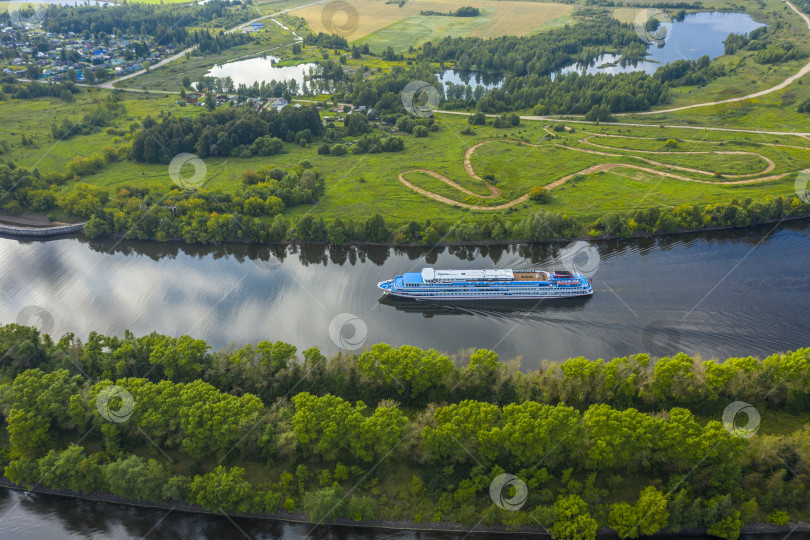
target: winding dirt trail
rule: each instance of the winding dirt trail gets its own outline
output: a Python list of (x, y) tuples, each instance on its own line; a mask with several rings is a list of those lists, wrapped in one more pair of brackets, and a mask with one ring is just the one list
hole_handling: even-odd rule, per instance
[[(481, 146), (495, 142), (509, 142), (537, 148), (542, 145), (511, 139), (491, 139), (474, 144), (465, 151), (463, 163), (468, 176), (483, 183), (489, 192), (489, 195), (481, 195), (470, 190), (441, 174), (424, 168), (415, 168), (402, 171), (398, 175), (399, 182), (410, 189), (433, 200), (454, 206), (475, 210), (488, 211), (503, 210), (530, 200), (528, 193), (511, 201), (493, 206), (474, 205), (454, 200), (417, 186), (405, 178), (405, 174), (417, 172), (426, 174), (469, 196), (485, 199), (493, 199), (503, 192), (480, 177), (475, 171), (471, 162), (472, 155)], [(716, 185), (735, 185), (759, 183), (781, 179), (791, 173), (783, 173), (767, 176), (758, 176), (772, 171), (775, 167), (774, 161), (765, 156), (749, 151), (719, 151), (715, 154), (740, 154), (757, 156), (767, 163), (766, 168), (759, 172), (743, 175), (735, 175), (734, 178), (746, 178), (732, 181), (718, 181), (702, 180), (679, 175), (674, 173), (637, 165), (622, 163), (601, 163), (564, 176), (544, 186), (548, 191), (557, 188), (576, 176), (585, 175), (617, 168), (632, 169), (656, 175), (689, 182)], [(662, 163), (629, 154), (614, 154), (606, 152), (575, 147), (564, 146), (569, 150), (615, 158), (628, 157), (661, 167), (710, 176), (715, 176), (713, 172)], [(637, 152), (675, 154), (707, 154), (712, 152), (704, 151), (664, 152), (640, 150)], [(578, 141), (605, 149), (616, 150), (613, 148), (586, 141), (591, 135)], [(643, 137), (627, 137), (632, 138), (650, 139)]]
[[(639, 153), (664, 155), (671, 154), (699, 154), (740, 155), (749, 155), (754, 156), (765, 161), (767, 165), (765, 169), (754, 173), (727, 175), (732, 178), (748, 178), (753, 177), (770, 172), (775, 168), (775, 163), (768, 157), (753, 152), (745, 151), (686, 151), (682, 152), (672, 151), (658, 151), (633, 149), (628, 151)], [(667, 167), (693, 173), (707, 175), (715, 174), (697, 169), (666, 164)], [(580, 140), (580, 141), (598, 148), (613, 150), (618, 149), (608, 146), (600, 145), (589, 141), (590, 136)], [(629, 156), (631, 157), (642, 160), (655, 165), (664, 165), (638, 156)]]

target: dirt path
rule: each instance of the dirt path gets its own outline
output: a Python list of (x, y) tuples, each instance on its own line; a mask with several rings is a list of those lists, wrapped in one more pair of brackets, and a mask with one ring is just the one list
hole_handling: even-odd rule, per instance
[[(653, 137), (632, 136), (626, 135), (620, 135), (605, 133), (590, 133), (587, 138), (594, 137), (623, 138), (645, 140), (658, 140)], [(729, 140), (716, 141), (706, 140), (694, 140), (678, 138), (676, 139), (680, 142), (694, 143), (701, 144), (727, 144), (733, 142)], [(782, 144), (758, 142), (757, 144), (765, 146), (789, 148), (810, 151), (810, 147)], [(642, 152), (639, 150), (633, 150), (636, 151)]]
[(56, 221), (51, 221), (47, 216), (41, 215), (31, 214), (13, 215), (5, 213), (0, 213), (0, 223), (18, 226), (29, 227), (46, 227), (72, 225), (68, 223)]
[[(771, 172), (775, 167), (775, 163), (768, 157), (753, 152), (745, 151), (658, 151), (633, 149), (628, 151), (639, 153), (654, 154), (707, 154), (736, 155), (750, 155), (758, 157), (767, 163), (766, 168), (760, 171), (754, 173), (725, 175), (734, 178), (748, 178)], [(655, 165), (659, 165), (698, 174), (713, 175), (714, 173), (686, 167), (660, 163), (637, 156), (629, 156)], [(602, 149), (617, 150), (616, 148), (600, 145), (589, 141), (590, 136), (579, 141)]]
[[(491, 199), (500, 195), (501, 191), (478, 176), (471, 163), (472, 156), (479, 147), (494, 142), (512, 142), (536, 148), (540, 145), (509, 139), (491, 139), (475, 144), (466, 150), (464, 156), (464, 169), (471, 178), (481, 181), (489, 189), (490, 195), (481, 195), (470, 190), (443, 175), (427, 169), (421, 168), (408, 169), (399, 173), (398, 181), (410, 189), (433, 200), (454, 206), (475, 210), (488, 211), (503, 210), (527, 201), (529, 197), (528, 193), (511, 201), (495, 206), (474, 205), (457, 201), (417, 186), (405, 178), (406, 173), (421, 172), (441, 181), (467, 195), (483, 199)], [(673, 173), (636, 165), (621, 163), (601, 163), (564, 176), (544, 186), (548, 191), (557, 188), (576, 176), (585, 175), (617, 168), (632, 169), (652, 174), (689, 182), (716, 185), (736, 185), (766, 182), (783, 178), (791, 173), (782, 173), (765, 177), (751, 178), (746, 177), (771, 172), (775, 167), (773, 161), (766, 157), (752, 152), (738, 151), (715, 152), (725, 154), (748, 154), (757, 156), (769, 163), (763, 171), (746, 175), (738, 175), (734, 178), (747, 178), (743, 180), (727, 181), (715, 181), (694, 179)], [(713, 172), (705, 171), (661, 163), (638, 156), (623, 154), (615, 154), (594, 150), (566, 146), (565, 149), (614, 158), (627, 157), (637, 159), (657, 166), (710, 176), (714, 176)], [(666, 153), (703, 154), (710, 152), (662, 152)], [(599, 146), (586, 140), (579, 140), (584, 143)], [(652, 153), (660, 152), (646, 151)]]
[[(757, 98), (785, 88), (810, 72), (810, 61), (795, 74), (789, 77), (779, 84), (767, 89), (740, 97), (723, 100), (702, 103), (666, 109), (651, 111), (631, 113), (622, 113), (616, 114), (613, 116), (624, 116), (633, 114), (640, 115), (646, 115), (667, 113), (707, 106), (711, 106), (742, 101)], [(799, 10), (788, 0), (784, 0), (787, 5), (802, 18), (807, 26), (810, 31), (810, 18)]]

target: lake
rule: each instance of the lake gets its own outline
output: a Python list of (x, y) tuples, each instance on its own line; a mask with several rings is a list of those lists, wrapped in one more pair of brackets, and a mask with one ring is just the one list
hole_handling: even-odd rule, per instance
[(650, 44), (647, 49), (648, 55), (645, 61), (637, 62), (621, 62), (620, 56), (612, 54), (601, 55), (587, 64), (577, 63), (562, 69), (557, 73), (605, 73), (612, 74), (639, 71), (644, 71), (651, 75), (662, 65), (683, 59), (695, 60), (707, 54), (712, 59), (724, 54), (724, 40), (732, 33), (743, 34), (765, 25), (757, 22), (749, 15), (744, 13), (703, 12), (686, 15), (682, 21), (674, 21), (662, 24), (667, 28), (667, 39), (660, 45)]
[[(551, 261), (559, 255), (562, 245), (533, 245), (424, 249), (237, 246), (195, 246), (70, 238), (41, 242), (23, 242), (0, 238), (0, 323), (27, 322), (50, 326), (55, 337), (71, 331), (82, 338), (92, 331), (121, 336), (127, 328), (139, 336), (155, 331), (172, 336), (188, 334), (208, 341), (215, 348), (264, 340), (284, 340), (302, 349), (316, 345), (329, 355), (338, 352), (339, 339), (330, 336), (330, 324), (349, 313), (367, 329), (359, 345), (387, 342), (393, 345), (411, 344), (452, 354), (469, 347), (494, 349), (505, 360), (521, 356), (526, 369), (580, 355), (590, 358), (609, 358), (649, 350), (662, 356), (682, 350), (708, 358), (770, 353), (810, 345), (810, 271), (806, 255), (810, 250), (810, 222), (793, 222), (767, 235), (771, 227), (681, 235), (677, 237), (595, 243), (600, 262), (593, 276), (594, 297), (581, 300), (552, 300), (526, 305), (436, 305), (388, 300), (375, 286), (378, 281), (426, 266), (457, 269), (476, 268), (561, 267)], [(338, 330), (352, 333), (352, 324)]]
[[(648, 55), (644, 61), (623, 61), (619, 54), (603, 54), (587, 63), (574, 63), (552, 74), (552, 78), (561, 73), (565, 74), (574, 72), (591, 74), (600, 73), (614, 74), (638, 71), (643, 71), (651, 75), (661, 66), (681, 59), (695, 60), (707, 54), (712, 59), (724, 54), (724, 41), (730, 33), (746, 33), (765, 25), (757, 22), (747, 13), (702, 12), (687, 15), (682, 21), (662, 23), (666, 30), (667, 39), (660, 45), (649, 45), (647, 49)], [(473, 72), (466, 72), (447, 69), (436, 74), (440, 81), (445, 84), (449, 82), (458, 85), (470, 85), (473, 91), (480, 85), (488, 90), (499, 87), (504, 80), (502, 76)]]

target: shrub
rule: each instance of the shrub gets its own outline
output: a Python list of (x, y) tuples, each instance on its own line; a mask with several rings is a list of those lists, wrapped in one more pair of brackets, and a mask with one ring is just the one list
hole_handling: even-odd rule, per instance
[(480, 111), (468, 117), (468, 124), (473, 125), (485, 125), (486, 121), (486, 118), (484, 113)]
[(416, 126), (413, 130), (413, 135), (417, 137), (427, 137), (428, 135), (428, 129), (424, 126)]
[(783, 526), (787, 525), (790, 521), (789, 515), (783, 511), (778, 510), (773, 512), (766, 517), (768, 522), (776, 525)]
[(535, 202), (542, 204), (547, 203), (551, 201), (551, 195), (549, 190), (542, 186), (536, 186), (530, 190), (529, 195), (529, 199)]

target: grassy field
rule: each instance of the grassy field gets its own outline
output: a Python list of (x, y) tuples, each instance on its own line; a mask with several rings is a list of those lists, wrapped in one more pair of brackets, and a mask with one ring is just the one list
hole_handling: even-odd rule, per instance
[[(803, 84), (801, 79), (786, 88), (752, 100), (740, 101), (726, 104), (712, 105), (668, 113), (626, 115), (617, 120), (623, 122), (640, 122), (654, 124), (693, 124), (698, 125), (792, 132), (810, 132), (810, 115), (799, 113), (796, 108), (803, 101), (810, 98), (810, 84)], [(733, 93), (729, 92), (726, 97), (733, 97), (743, 92)]]
[[(0, 124), (0, 141), (5, 141), (10, 145), (9, 154), (1, 157), (12, 160), (16, 165), (31, 169), (38, 168), (43, 171), (63, 170), (66, 163), (76, 156), (86, 156), (106, 145), (118, 146), (126, 144), (125, 138), (112, 136), (102, 131), (90, 135), (78, 136), (56, 141), (51, 137), (51, 125), (55, 120), (58, 124), (64, 118), (76, 121), (99, 106), (109, 95), (109, 91), (93, 89), (76, 95), (73, 104), (58, 99), (12, 100), (0, 102), (2, 117)], [(191, 108), (179, 109), (174, 103), (176, 97), (157, 96), (140, 93), (121, 93), (128, 114), (114, 123), (114, 128), (128, 130), (130, 124), (138, 122), (149, 114), (156, 117), (162, 109), (177, 109), (176, 114), (199, 114), (201, 108)], [(23, 133), (34, 142), (33, 146), (22, 146), (21, 139)]]
[[(423, 139), (404, 134), (407, 149), (402, 153), (335, 157), (317, 155), (317, 143), (302, 149), (285, 143), (285, 153), (267, 158), (216, 158), (207, 160), (209, 189), (240, 191), (242, 171), (274, 164), (285, 168), (306, 158), (326, 176), (326, 194), (315, 207), (302, 206), (287, 212), (292, 217), (308, 212), (327, 218), (348, 216), (361, 220), (379, 212), (395, 220), (426, 219), (486, 221), (493, 211), (468, 210), (461, 205), (499, 206), (524, 196), (532, 187), (546, 185), (590, 167), (614, 162), (653, 170), (624, 167), (586, 174), (553, 188), (553, 200), (543, 206), (523, 201), (500, 213), (522, 215), (542, 209), (580, 217), (653, 206), (723, 202), (736, 198), (793, 194), (795, 173), (810, 166), (810, 141), (800, 137), (663, 128), (658, 124), (696, 124), (757, 129), (810, 131), (809, 116), (796, 112), (797, 104), (810, 97), (810, 86), (798, 82), (783, 90), (751, 101), (661, 114), (624, 116), (617, 121), (646, 123), (650, 127), (627, 127), (612, 125), (569, 124), (576, 132), (548, 132), (543, 128), (549, 121), (532, 121), (515, 128), (475, 127), (476, 135), (461, 135), (466, 117), (438, 114), (439, 131)], [(463, 4), (446, 0), (411, 0), (402, 7), (368, 0), (353, 4), (358, 11), (358, 26), (351, 38), (401, 49), (436, 35), (503, 33), (525, 34), (570, 17), (571, 5), (481, 0), (481, 18), (423, 17), (418, 10), (448, 11)], [(126, 146), (128, 137), (101, 132), (54, 142), (49, 131), (52, 122), (67, 118), (78, 120), (107, 96), (106, 91), (81, 92), (71, 104), (54, 99), (0, 101), (0, 138), (10, 145), (6, 158), (23, 167), (60, 171), (76, 155), (87, 156), (107, 145)], [(804, 63), (804, 59), (776, 67), (754, 65), (747, 54), (721, 58), (730, 74), (700, 88), (675, 89), (673, 105), (749, 92), (779, 82)], [(196, 79), (216, 63), (249, 56), (292, 42), (292, 34), (267, 20), (270, 32), (260, 33), (261, 43), (229, 50), (218, 56), (186, 58), (125, 83), (129, 87), (178, 91), (184, 75)], [(166, 165), (121, 161), (81, 180), (114, 189), (124, 185), (169, 185)], [(147, 116), (202, 114), (202, 107), (177, 108), (174, 97), (131, 92), (122, 94), (128, 113), (111, 127), (124, 132)], [(804, 40), (808, 30), (794, 12), (783, 12), (780, 0), (766, 0), (766, 22), (782, 24), (776, 31)], [(431, 175), (416, 171), (403, 174), (408, 183), (452, 202), (437, 201), (400, 183), (399, 174), (410, 169), (425, 169), (442, 176), (475, 194), (466, 194)], [(493, 140), (472, 153), (469, 165), (479, 176), (490, 178), (499, 192), (495, 197), (464, 166), (464, 153), (475, 144)], [(323, 4), (295, 10), (292, 15), (306, 16), (310, 27), (318, 32)], [(721, 185), (742, 174), (748, 177), (782, 175), (788, 176), (757, 184)], [(285, 49), (284, 63), (312, 60), (318, 51), (306, 47), (296, 58)], [(271, 13), (303, 2), (270, 2), (256, 5), (259, 11)], [(389, 69), (391, 64), (367, 57), (348, 60), (347, 71), (362, 63), (377, 62), (374, 67)], [(709, 183), (698, 183), (660, 175), (656, 170)], [(33, 139), (34, 145), (22, 146), (22, 133)], [(667, 139), (676, 139), (675, 145), (666, 146)], [(519, 139), (526, 145), (502, 139)]]
[[(439, 114), (439, 130), (422, 139), (405, 134), (406, 151), (394, 154), (350, 155), (338, 157), (317, 155), (317, 143), (302, 149), (285, 143), (285, 153), (269, 157), (208, 159), (208, 189), (240, 190), (242, 171), (274, 164), (284, 167), (307, 159), (326, 176), (326, 196), (313, 208), (303, 206), (290, 212), (292, 216), (309, 211), (326, 217), (347, 216), (364, 219), (379, 211), (397, 220), (433, 218), (487, 220), (492, 212), (473, 211), (432, 200), (398, 182), (398, 173), (410, 169), (429, 169), (450, 179), (480, 196), (469, 196), (423, 173), (407, 173), (406, 178), (415, 185), (464, 204), (499, 205), (526, 194), (533, 186), (546, 185), (566, 175), (600, 163), (615, 162), (648, 167), (710, 182), (735, 180), (731, 178), (701, 175), (644, 163), (639, 157), (670, 165), (733, 174), (749, 174), (761, 171), (767, 164), (758, 154), (776, 163), (771, 175), (798, 171), (810, 166), (810, 144), (800, 137), (779, 136), (650, 127), (627, 128), (622, 126), (573, 124), (575, 132), (554, 132), (553, 139), (544, 128), (547, 122), (525, 122), (517, 128), (503, 129), (477, 125), (473, 136), (458, 134), (467, 123), (464, 116)], [(521, 214), (543, 209), (575, 215), (595, 216), (606, 210), (622, 210), (650, 206), (720, 202), (738, 198), (793, 194), (794, 175), (764, 183), (732, 186), (693, 183), (621, 167), (568, 182), (554, 189), (552, 202), (542, 206), (531, 203), (520, 204), (505, 212)], [(101, 132), (54, 142), (49, 131), (51, 123), (65, 117), (76, 120), (99, 105), (109, 92), (95, 90), (77, 95), (74, 104), (54, 99), (0, 101), (0, 138), (9, 144), (9, 153), (3, 157), (27, 168), (38, 168), (43, 172), (62, 170), (73, 157), (98, 152), (105, 145), (119, 146), (127, 144), (126, 138)], [(112, 188), (124, 185), (169, 185), (167, 166), (123, 161), (110, 165), (81, 181)], [(164, 109), (176, 115), (203, 114), (200, 107), (180, 108), (173, 104), (176, 97), (121, 92), (128, 115), (115, 121), (114, 129), (128, 131), (131, 124), (140, 122), (147, 114), (157, 118)], [(488, 140), (496, 141), (479, 147), (469, 161), (478, 175), (492, 175), (501, 194), (493, 198), (479, 197), (488, 193), (482, 182), (468, 176), (462, 161), (469, 146)], [(34, 140), (34, 146), (23, 147), (20, 140), (23, 132)], [(538, 148), (501, 140), (505, 138), (524, 140)], [(729, 156), (717, 151), (745, 151), (751, 154)], [(620, 155), (616, 158), (585, 152), (581, 149)], [(677, 139), (676, 148), (666, 148), (666, 139)], [(710, 152), (705, 154), (686, 154), (677, 152)]]
[[(315, 33), (332, 29), (334, 33), (339, 33), (351, 41), (366, 42), (375, 50), (380, 50), (390, 45), (397, 50), (407, 50), (409, 46), (418, 44), (447, 35), (469, 35), (481, 37), (496, 37), (500, 35), (525, 35), (547, 27), (557, 26), (574, 21), (569, 17), (573, 6), (553, 3), (483, 0), (409, 0), (401, 7), (378, 0), (350, 0), (348, 8), (336, 10), (333, 16), (329, 17), (329, 4), (320, 4), (299, 9), (293, 13), (305, 19)], [(450, 12), (462, 6), (478, 7), (482, 13), (479, 17), (419, 16), (420, 11)]]

